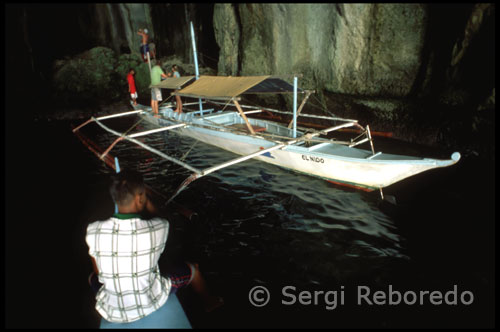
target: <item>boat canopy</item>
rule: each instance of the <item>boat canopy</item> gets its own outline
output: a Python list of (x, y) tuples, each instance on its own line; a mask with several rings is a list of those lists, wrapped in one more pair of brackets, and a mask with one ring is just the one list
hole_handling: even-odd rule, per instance
[[(186, 87), (173, 93), (175, 95), (197, 98), (230, 100), (243, 94), (284, 93), (293, 93), (293, 85), (279, 78), (268, 76), (241, 76), (237, 77), (215, 76), (200, 76), (198, 80)], [(303, 89), (297, 89), (297, 92), (303, 93)]]
[(150, 85), (150, 88), (154, 88), (173, 89), (180, 89), (186, 84), (195, 79), (195, 76), (184, 76), (182, 77), (178, 77), (180, 78), (174, 77), (168, 78), (155, 85)]

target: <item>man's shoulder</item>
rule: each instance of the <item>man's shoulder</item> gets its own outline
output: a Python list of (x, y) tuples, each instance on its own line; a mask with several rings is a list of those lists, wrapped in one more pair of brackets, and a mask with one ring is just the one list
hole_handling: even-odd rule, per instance
[(144, 227), (159, 227), (167, 225), (167, 227), (169, 223), (167, 219), (160, 217), (154, 217), (147, 216), (143, 217), (137, 218), (133, 220), (136, 224), (142, 224), (146, 226)]
[(152, 218), (147, 220), (147, 221), (156, 226), (167, 226), (168, 228), (169, 223), (167, 219), (159, 217), (154, 217)]
[(156, 65), (151, 69), (154, 70), (155, 70), (159, 72), (163, 72), (163, 70), (161, 66), (157, 65)]
[[(155, 217), (151, 218), (132, 218), (126, 220), (136, 223), (140, 223), (147, 224), (154, 227), (159, 226), (159, 227), (164, 226), (168, 226), (169, 223), (167, 219), (159, 217)], [(94, 230), (101, 229), (112, 228), (114, 224), (114, 220), (115, 221), (119, 220), (114, 217), (112, 217), (106, 220), (91, 222), (87, 227), (87, 232)]]
[(103, 224), (107, 223), (110, 220), (108, 219), (104, 220), (100, 220), (89, 223), (87, 228), (96, 228)]
[(87, 227), (87, 233), (91, 232), (104, 227), (110, 222), (111, 218), (108, 218), (110, 219), (96, 221), (89, 223)]

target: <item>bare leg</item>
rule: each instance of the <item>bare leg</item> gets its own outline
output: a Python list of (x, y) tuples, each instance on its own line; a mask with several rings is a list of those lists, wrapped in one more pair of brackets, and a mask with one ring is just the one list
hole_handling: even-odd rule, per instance
[(158, 114), (158, 101), (153, 100), (151, 101), (152, 109), (152, 110), (154, 114)]
[(182, 110), (182, 102), (180, 96), (177, 95), (176, 98), (177, 108), (179, 112), (179, 113), (183, 113)]
[(175, 110), (175, 112), (183, 113), (182, 110), (182, 102), (180, 96), (177, 95), (175, 96), (176, 100), (176, 106), (177, 106)]

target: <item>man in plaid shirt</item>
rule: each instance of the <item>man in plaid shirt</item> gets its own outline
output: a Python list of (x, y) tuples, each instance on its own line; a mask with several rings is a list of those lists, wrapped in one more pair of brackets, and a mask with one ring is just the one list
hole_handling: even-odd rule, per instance
[(115, 178), (110, 189), (111, 196), (118, 206), (118, 211), (108, 220), (91, 223), (87, 228), (86, 240), (93, 263), (95, 273), (89, 279), (96, 294), (96, 309), (103, 318), (111, 322), (123, 323), (136, 321), (152, 313), (165, 304), (170, 293), (190, 284), (201, 296), (208, 312), (222, 304), (222, 299), (208, 294), (204, 280), (199, 272), (197, 264), (183, 264), (164, 276), (159, 273), (158, 261), (165, 247), (168, 235), (169, 225), (168, 221), (157, 217), (146, 220), (139, 213), (157, 214), (158, 210), (148, 198), (141, 174), (133, 171), (122, 171)]

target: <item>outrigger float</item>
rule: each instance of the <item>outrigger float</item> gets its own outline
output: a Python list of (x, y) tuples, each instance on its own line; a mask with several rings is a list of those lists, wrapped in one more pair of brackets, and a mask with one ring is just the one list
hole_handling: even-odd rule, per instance
[[(252, 158), (304, 174), (325, 179), (334, 183), (369, 191), (379, 190), (382, 198), (384, 197), (382, 189), (404, 179), (435, 168), (451, 166), (460, 160), (460, 152), (454, 152), (449, 160), (442, 160), (376, 152), (369, 126), (363, 127), (355, 120), (337, 117), (300, 113), (313, 91), (298, 89), (296, 76), (293, 85), (278, 77), (264, 76), (231, 77), (213, 76), (200, 76), (196, 67), (196, 76), (168, 78), (154, 87), (175, 90), (170, 94), (199, 100), (192, 103), (184, 104), (183, 113), (174, 112), (172, 103), (159, 107), (159, 114), (153, 114), (150, 107), (139, 105), (134, 107), (134, 111), (99, 117), (94, 117), (73, 130), (75, 132), (88, 123), (95, 122), (105, 130), (119, 137), (100, 156), (103, 160), (110, 150), (121, 140), (128, 140), (154, 153), (191, 171), (192, 175), (187, 178), (168, 202), (191, 182), (219, 170), (245, 161)], [(242, 156), (205, 169), (199, 169), (147, 145), (135, 138), (166, 131), (173, 131)], [(241, 97), (248, 94), (293, 94), (293, 113), (268, 108), (240, 105)], [(137, 115), (158, 128), (142, 132), (128, 133), (118, 132), (104, 125), (103, 120), (132, 115)], [(333, 122), (333, 126), (320, 130), (297, 126), (297, 117), (320, 119), (325, 122)], [(264, 112), (289, 115), (293, 117), (289, 125), (248, 116)], [(346, 141), (329, 138), (329, 134), (350, 127), (360, 130), (360, 136)], [(297, 97), (299, 93), (305, 95), (300, 106), (297, 109)], [(358, 148), (363, 144), (369, 145), (369, 150)], [(196, 104), (200, 109), (190, 109)]]

